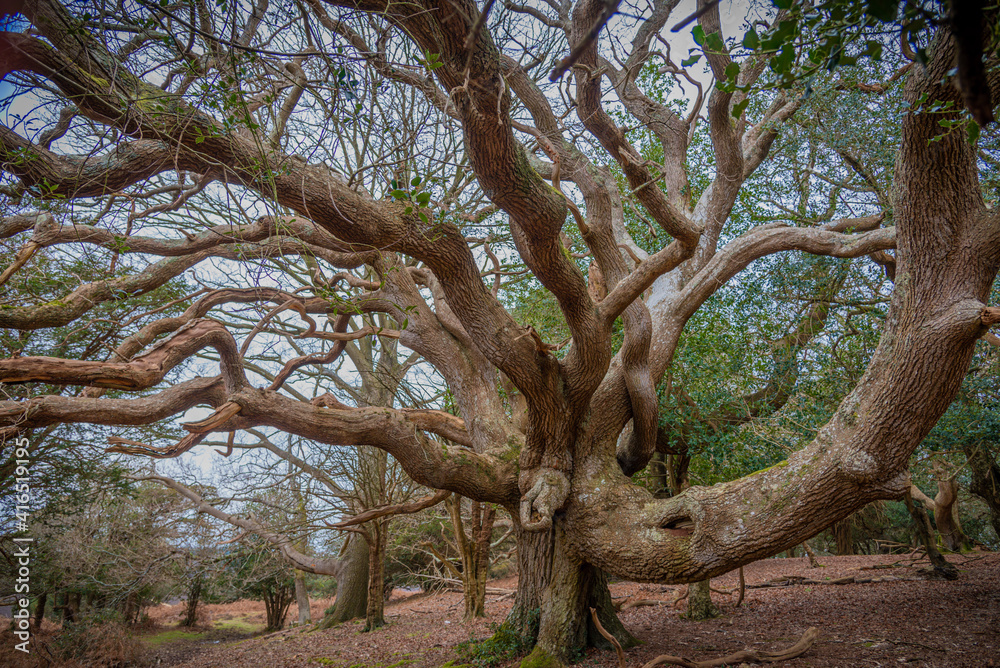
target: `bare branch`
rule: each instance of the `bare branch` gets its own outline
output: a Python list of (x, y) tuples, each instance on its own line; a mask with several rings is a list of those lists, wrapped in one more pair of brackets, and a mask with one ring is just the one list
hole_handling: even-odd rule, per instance
[(215, 506), (206, 502), (198, 493), (173, 479), (157, 475), (149, 475), (137, 479), (158, 482), (193, 502), (197, 512), (207, 514), (238, 527), (254, 533), (277, 547), (285, 558), (293, 567), (306, 572), (323, 575), (338, 576), (343, 568), (343, 562), (336, 559), (320, 559), (303, 554), (294, 548), (292, 538), (270, 531), (258, 522), (250, 518), (244, 518), (224, 512)]
[(203, 319), (193, 321), (181, 328), (176, 334), (148, 352), (128, 362), (117, 363), (82, 361), (45, 357), (22, 357), (0, 360), (0, 381), (7, 383), (36, 381), (59, 384), (69, 384), (121, 389), (147, 389), (159, 383), (169, 371), (205, 347), (215, 348), (220, 356), (220, 365), (228, 392), (248, 387), (235, 341), (226, 328), (218, 321)]
[(337, 529), (350, 527), (383, 517), (394, 515), (415, 513), (438, 504), (451, 496), (451, 491), (441, 490), (430, 495), (412, 502), (388, 505), (369, 509), (355, 516), (337, 523), (327, 525), (331, 528)]

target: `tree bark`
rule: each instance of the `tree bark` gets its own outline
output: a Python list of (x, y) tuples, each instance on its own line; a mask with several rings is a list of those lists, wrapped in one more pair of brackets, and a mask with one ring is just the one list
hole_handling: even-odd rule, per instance
[(710, 580), (706, 579), (689, 585), (688, 596), (688, 605), (685, 617), (690, 620), (697, 621), (705, 620), (718, 617), (721, 613), (712, 601), (711, 596)]
[(364, 631), (371, 631), (385, 625), (384, 613), (385, 561), (385, 553), (387, 538), (384, 520), (377, 520), (371, 523), (370, 533), (371, 537), (367, 544), (368, 550), (368, 576), (367, 601)]
[(348, 536), (342, 560), (343, 566), (337, 578), (337, 587), (336, 600), (333, 608), (319, 624), (319, 628), (328, 628), (337, 624), (366, 615), (368, 586), (369, 554), (367, 543), (362, 537), (353, 534)]
[[(569, 553), (563, 528), (556, 523), (551, 531), (542, 534), (528, 533), (529, 540), (518, 540), (519, 562), (519, 580), (518, 599), (506, 623), (520, 624), (524, 634), (535, 635), (534, 649), (522, 663), (522, 668), (551, 668), (570, 664), (579, 652), (589, 646), (611, 649), (611, 645), (605, 640), (591, 620), (588, 608), (595, 608), (602, 625), (625, 647), (634, 646), (638, 642), (625, 628), (617, 617), (607, 585), (607, 576), (594, 566), (581, 562)], [(534, 601), (538, 602), (539, 608), (524, 609)], [(521, 579), (531, 584), (522, 589)]]
[(908, 489), (904, 497), (907, 509), (913, 520), (917, 535), (925, 549), (935, 574), (945, 579), (958, 579), (958, 570), (946, 560), (938, 550), (935, 542), (927, 513), (924, 508), (915, 503)]
[(496, 509), (490, 504), (483, 504), (479, 502), (473, 502), (473, 519), (474, 541), (472, 549), (474, 567), (472, 571), (475, 585), (471, 609), (469, 604), (470, 600), (466, 599), (466, 618), (485, 617), (486, 585), (491, 558), (490, 552), (493, 527), (496, 516)]
[(264, 599), (266, 614), (266, 627), (265, 631), (272, 631), (279, 630), (284, 626), (284, 622), (293, 597), (293, 593), (291, 588), (280, 582), (276, 582), (273, 588), (269, 589), (265, 589), (263, 599)]
[(851, 517), (848, 517), (834, 524), (833, 530), (836, 544), (836, 552), (838, 556), (854, 555), (855, 551), (853, 535), (853, 526)]
[(298, 625), (310, 624), (312, 620), (311, 615), (309, 596), (302, 571), (296, 571), (295, 584), (295, 595), (298, 611)]
[(805, 553), (808, 557), (811, 568), (819, 568), (824, 566), (818, 561), (816, 554), (810, 546), (809, 547), (808, 541), (803, 541), (802, 545)]
[(496, 511), (491, 505), (475, 501), (471, 502), (470, 537), (466, 536), (461, 515), (462, 497), (455, 495), (447, 501), (462, 562), (462, 570), (461, 575), (465, 605), (464, 620), (469, 621), (477, 617), (485, 617), (486, 583), (490, 558), (490, 542)]
[(948, 476), (939, 466), (936, 467), (938, 492), (933, 499), (924, 494), (919, 488), (911, 484), (910, 493), (914, 499), (921, 502), (929, 510), (933, 513), (935, 525), (945, 547), (954, 552), (960, 551), (964, 545), (969, 542), (962, 529), (958, 513), (958, 481), (952, 476)]

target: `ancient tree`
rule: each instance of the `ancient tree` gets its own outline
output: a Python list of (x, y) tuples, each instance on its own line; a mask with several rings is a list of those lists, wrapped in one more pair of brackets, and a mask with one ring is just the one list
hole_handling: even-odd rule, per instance
[[(388, 452), (422, 485), (505, 507), (517, 521), (520, 585), (511, 623), (537, 638), (531, 665), (563, 664), (574, 647), (599, 639), (586, 613), (591, 606), (607, 631), (627, 641), (604, 584), (606, 572), (638, 581), (697, 582), (796, 545), (871, 501), (903, 495), (909, 456), (953, 400), (977, 341), (1000, 316), (986, 304), (999, 262), (1000, 216), (984, 202), (968, 103), (985, 123), (982, 100), (998, 99), (994, 37), (948, 27), (904, 30), (900, 60), (881, 82), (831, 82), (849, 91), (902, 86), (911, 111), (903, 116), (888, 207), (805, 222), (780, 216), (736, 233), (730, 215), (779, 134), (807, 102), (807, 84), (787, 75), (810, 58), (794, 35), (816, 28), (800, 11), (768, 16), (741, 45), (723, 32), (717, 2), (690, 18), (712, 81), (708, 91), (669, 50), (672, 0), (628, 8), (607, 0), (478, 6), (470, 0), (329, 0), (213, 7), (197, 2), (62, 7), (53, 0), (24, 0), (27, 31), (0, 33), (0, 76), (31, 89), (44, 123), (0, 128), (5, 204), (0, 237), (21, 240), (0, 280), (19, 292), (0, 309), (0, 327), (19, 333), (0, 366), (8, 397), (0, 406), (5, 437), (71, 422), (120, 427), (164, 423), (201, 404), (215, 411), (173, 442), (143, 452), (176, 457), (213, 433), (265, 428), (296, 434), (320, 447), (366, 445)], [(787, 250), (877, 262), (891, 268), (896, 282), (882, 337), (869, 367), (826, 425), (782, 464), (725, 484), (657, 498), (631, 480), (664, 445), (656, 393), (688, 319), (718, 290), (757, 259)], [(340, 363), (341, 341), (389, 335), (422, 358), (426, 375), (447, 388), (436, 409), (308, 400), (301, 384), (331, 382), (322, 369)], [(202, 288), (120, 321), (95, 345), (68, 351), (43, 331), (106, 326), (93, 314), (161, 290), (195, 268)], [(568, 341), (548, 341), (510, 316), (507, 287), (530, 276), (556, 301)], [(107, 263), (106, 275), (80, 281), (66, 268), (62, 295), (25, 290), (24, 273), (85, 257)], [(647, 87), (651, 76), (683, 78), (696, 94), (686, 110)], [(657, 247), (644, 248), (630, 231), (637, 220), (655, 232)], [(949, 73), (959, 59), (958, 77), (977, 77), (964, 98)]]

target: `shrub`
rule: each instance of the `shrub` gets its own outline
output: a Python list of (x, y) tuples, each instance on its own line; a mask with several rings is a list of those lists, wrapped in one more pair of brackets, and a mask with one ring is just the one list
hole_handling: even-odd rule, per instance
[(77, 661), (82, 664), (107, 668), (124, 668), (128, 666), (134, 666), (139, 662), (142, 651), (142, 644), (133, 634), (131, 629), (122, 621), (119, 614), (101, 611), (76, 623), (66, 623), (52, 642), (52, 651), (55, 656), (66, 661)]

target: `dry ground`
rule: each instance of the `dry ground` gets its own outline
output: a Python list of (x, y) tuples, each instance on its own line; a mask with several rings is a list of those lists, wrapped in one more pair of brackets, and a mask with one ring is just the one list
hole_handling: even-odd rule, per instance
[[(714, 595), (725, 614), (720, 618), (704, 622), (687, 622), (669, 604), (681, 587), (616, 582), (610, 587), (616, 600), (657, 599), (668, 604), (629, 608), (620, 614), (624, 623), (644, 644), (627, 651), (628, 665), (633, 668), (665, 652), (697, 660), (719, 657), (747, 647), (775, 650), (791, 645), (810, 625), (820, 627), (822, 636), (807, 654), (781, 665), (790, 667), (917, 666), (982, 668), (1000, 665), (1000, 553), (949, 557), (962, 570), (959, 581), (923, 581), (914, 567), (873, 568), (899, 562), (900, 556), (822, 557), (823, 568), (811, 569), (806, 558), (764, 560), (746, 567), (747, 585), (760, 584), (788, 574), (826, 582), (847, 576), (882, 579), (873, 583), (836, 585), (800, 585), (748, 589), (743, 607), (733, 608), (734, 596)], [(454, 647), (471, 638), (485, 638), (508, 611), (512, 602), (492, 595), (487, 603), (487, 619), (466, 624), (461, 621), (462, 601), (460, 592), (410, 597), (399, 591), (385, 609), (390, 625), (373, 633), (361, 633), (359, 621), (326, 631), (305, 632), (294, 629), (262, 637), (202, 646), (181, 661), (160, 663), (195, 668), (247, 666), (330, 666), (336, 668), (435, 668), (467, 662)], [(579, 665), (586, 667), (615, 668), (615, 653), (590, 650)], [(737, 585), (736, 573), (713, 580), (713, 587), (729, 589)], [(512, 589), (517, 581), (510, 579), (490, 583), (494, 587)], [(325, 601), (312, 606), (315, 618), (329, 602)], [(211, 615), (233, 614), (220, 605)], [(498, 665), (517, 666), (516, 660)]]
[[(823, 583), (849, 576), (879, 580), (860, 584), (796, 584), (780, 587), (748, 588), (743, 606), (734, 608), (735, 596), (713, 595), (724, 616), (705, 622), (686, 622), (670, 604), (682, 587), (621, 582), (611, 584), (612, 596), (625, 603), (639, 599), (661, 600), (661, 605), (626, 608), (621, 614), (624, 624), (644, 643), (627, 651), (629, 668), (635, 668), (665, 652), (697, 660), (720, 657), (745, 648), (776, 650), (789, 646), (810, 626), (820, 627), (823, 635), (805, 655), (780, 665), (790, 667), (922, 666), (946, 668), (1000, 668), (1000, 553), (949, 557), (962, 573), (958, 581), (919, 580), (918, 569), (897, 557), (822, 557), (823, 568), (810, 568), (806, 558), (763, 560), (745, 568), (748, 586), (792, 575)], [(435, 668), (468, 664), (468, 657), (455, 650), (462, 642), (488, 637), (511, 607), (510, 597), (489, 596), (486, 619), (462, 623), (462, 594), (412, 595), (398, 590), (386, 608), (389, 625), (372, 633), (361, 633), (361, 621), (324, 631), (296, 628), (261, 637), (265, 613), (260, 602), (205, 606), (201, 626), (192, 633), (176, 628), (183, 606), (161, 606), (149, 612), (155, 627), (141, 633), (144, 665), (192, 668), (296, 667), (313, 668)], [(52, 666), (42, 652), (28, 656), (12, 651), (14, 637), (6, 630), (0, 632), (0, 666)], [(617, 668), (614, 652), (589, 650), (578, 665), (589, 668)], [(733, 589), (737, 583), (736, 573), (712, 580), (714, 588)], [(319, 600), (312, 603), (313, 619), (319, 619), (331, 600)], [(491, 582), (490, 587), (514, 589), (516, 579)], [(41, 637), (50, 641), (59, 630), (47, 622)], [(518, 666), (516, 659), (495, 664), (500, 668)]]

